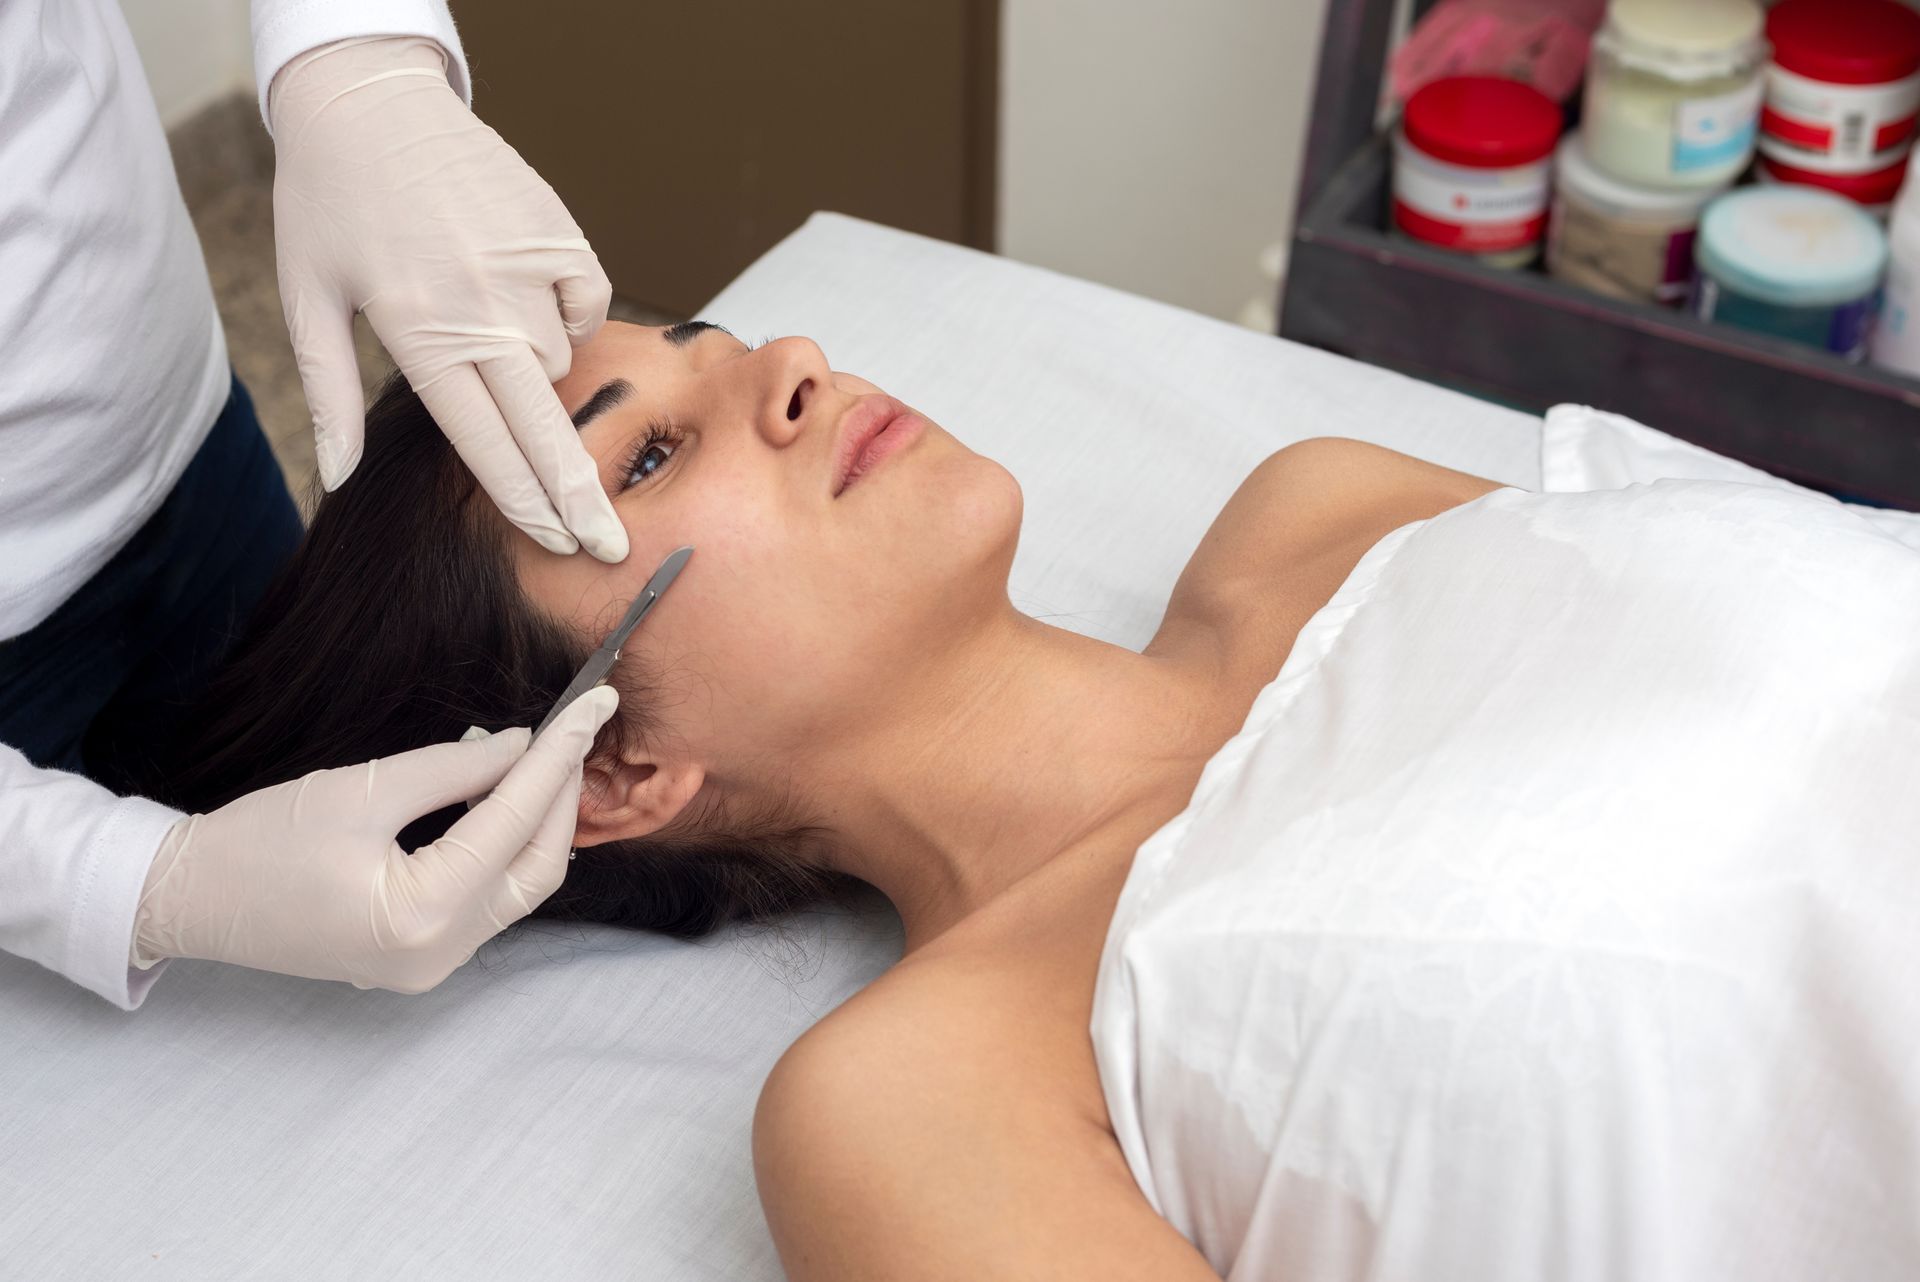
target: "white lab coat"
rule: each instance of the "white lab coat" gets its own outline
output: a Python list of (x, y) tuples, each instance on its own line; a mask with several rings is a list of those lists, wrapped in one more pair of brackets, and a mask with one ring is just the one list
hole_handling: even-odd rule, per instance
[[(229, 394), (228, 358), (204, 263), (183, 202), (150, 90), (123, 18), (113, 0), (8, 0), (0, 6), (0, 639), (25, 633), (42, 621), (114, 556), (161, 504), (199, 447)], [(128, 967), (133, 917), (147, 869), (176, 813), (148, 801), (119, 798), (77, 776), (35, 769), (18, 752), (0, 746), (0, 949), (34, 959), (129, 1010), (138, 1006), (161, 971)], [(469, 97), (463, 54), (444, 0), (252, 0), (254, 62), (261, 105), (274, 72), (306, 48), (363, 35), (424, 35), (447, 48), (454, 88)]]

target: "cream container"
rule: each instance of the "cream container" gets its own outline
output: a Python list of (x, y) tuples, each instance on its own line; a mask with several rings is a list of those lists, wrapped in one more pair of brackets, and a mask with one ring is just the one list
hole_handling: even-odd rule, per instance
[(1496, 77), (1456, 76), (1431, 82), (1409, 98), (1396, 138), (1392, 185), (1394, 229), (1402, 235), (1448, 250), (1473, 255), (1489, 266), (1520, 268), (1537, 259), (1547, 217), (1552, 156), (1561, 131), (1561, 111), (1549, 98), (1530, 86)]
[(1762, 99), (1762, 69), (1767, 50), (1761, 9), (1751, 0), (1612, 0), (1589, 62), (1583, 127), (1588, 155), (1605, 173), (1644, 186), (1714, 188), (1728, 183), (1746, 166), (1752, 155)]
[(1555, 190), (1546, 243), (1546, 269), (1553, 277), (1609, 297), (1677, 306), (1686, 300), (1694, 271), (1694, 241), (1703, 208), (1722, 188), (1657, 188), (1624, 182), (1601, 170), (1587, 154), (1582, 134), (1577, 132), (1563, 140), (1555, 161)]
[(1799, 171), (1850, 176), (1887, 173), (1903, 163), (1912, 145), (1920, 115), (1920, 14), (1896, 0), (1781, 0), (1768, 14), (1767, 33), (1773, 51), (1765, 72), (1766, 90), (1758, 145), (1762, 154), (1779, 165)]
[(1806, 185), (1749, 186), (1715, 199), (1705, 211), (1696, 243), (1697, 280), (1691, 302), (1695, 316), (1820, 347), (1854, 363), (1865, 359), (1877, 298), (1889, 257), (1888, 238), (1877, 222), (1858, 205), (1832, 193)]
[(1888, 218), (1908, 172), (1909, 158), (1904, 157), (1886, 170), (1857, 174), (1848, 174), (1817, 170), (1805, 170), (1783, 164), (1763, 152), (1756, 160), (1755, 175), (1757, 182), (1818, 187), (1850, 199), (1883, 222)]

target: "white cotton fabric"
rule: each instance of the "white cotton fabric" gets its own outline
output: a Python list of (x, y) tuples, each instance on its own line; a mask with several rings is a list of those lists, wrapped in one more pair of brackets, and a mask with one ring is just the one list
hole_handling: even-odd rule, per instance
[[(161, 505), (205, 438), (231, 390), (226, 349), (198, 241), (188, 218), (147, 82), (119, 7), (108, 0), (0, 0), (0, 642), (35, 628), (108, 563)], [(161, 972), (131, 969), (126, 957), (139, 892), (162, 835), (177, 815), (149, 803), (118, 798), (76, 776), (36, 769), (17, 752), (0, 748), (0, 950), (42, 962), (125, 1009), (138, 1006)], [(455, 87), (465, 92), (464, 65), (443, 0), (254, 0), (255, 56), (263, 87), (282, 63), (314, 44), (365, 34), (425, 34), (446, 44)]]
[[(385, 1279), (614, 1277), (774, 1282), (782, 1275), (753, 1190), (748, 1133), (760, 1082), (794, 1037), (899, 958), (899, 920), (879, 901), (862, 913), (795, 918), (782, 935), (735, 929), (695, 944), (596, 928), (538, 926), (492, 946), (435, 992), (410, 998), (194, 962), (178, 962), (131, 1016), (23, 959), (0, 956), (0, 1238), (9, 1277)], [(1521, 486), (1538, 484), (1539, 420), (1388, 373), (1035, 268), (834, 215), (818, 215), (729, 286), (703, 314), (750, 339), (797, 332), (818, 338), (835, 367), (872, 378), (1012, 470), (1025, 489), (1026, 521), (1010, 584), (1015, 603), (1064, 627), (1137, 648), (1153, 636), (1175, 578), (1225, 501), (1260, 459), (1293, 440), (1333, 433), (1358, 436)]]
[[(1734, 460), (1621, 415), (1575, 404), (1553, 406), (1543, 418), (1541, 490), (1550, 491), (1582, 491), (1623, 488), (1627, 485), (1665, 479), (1719, 480), (1772, 486), (1810, 495), (1817, 493), (1745, 463)], [(1889, 535), (1910, 546), (1920, 547), (1920, 513), (1848, 503), (1848, 508)]]
[(139, 797), (120, 797), (79, 774), (38, 769), (15, 749), (0, 743), (0, 950), (42, 965), (124, 1009), (136, 1009), (172, 963), (164, 960), (144, 971), (131, 966), (129, 953), (139, 901), (153, 858), (181, 812)]
[(181, 197), (153, 99), (119, 7), (110, 0), (8, 0), (0, 6), (0, 640), (36, 626), (110, 559), (162, 502), (206, 435), (228, 393), (229, 375), (223, 337), (197, 239)]
[(1833, 501), (1771, 486), (1667, 481), (1610, 492), (1534, 495), (1507, 489), (1383, 539), (1306, 629), (1236, 736), (1209, 762), (1188, 808), (1140, 848), (1102, 952), (1092, 1027), (1102, 1084), (1128, 1165), (1151, 1202), (1232, 1282), (1471, 1279), (1475, 1282), (1840, 1278), (1900, 1282), (1920, 1275), (1920, 788), (1920, 555)]
[[(162, 502), (206, 435), (229, 392), (228, 357), (198, 241), (187, 215), (148, 83), (119, 7), (113, 0), (8, 0), (0, 6), (0, 562), (0, 640), (30, 630), (102, 567)], [(463, 56), (444, 0), (253, 0), (254, 58), (262, 106), (273, 72), (307, 47), (360, 35), (417, 34), (436, 39), (449, 50), (449, 79), (464, 96), (469, 92)]]

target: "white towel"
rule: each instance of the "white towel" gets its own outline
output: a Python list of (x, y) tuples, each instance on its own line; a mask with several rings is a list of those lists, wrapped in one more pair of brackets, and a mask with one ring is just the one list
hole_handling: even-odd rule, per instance
[(1109, 928), (1091, 1025), (1105, 1094), (1123, 1151), (1147, 1198), (1232, 1282), (1341, 1280), (1910, 1279), (1920, 1276), (1920, 555), (1834, 502), (1769, 486), (1667, 481), (1610, 492), (1535, 495), (1508, 489), (1388, 536), (1309, 625), (1238, 735), (1209, 762), (1189, 807), (1142, 846)]

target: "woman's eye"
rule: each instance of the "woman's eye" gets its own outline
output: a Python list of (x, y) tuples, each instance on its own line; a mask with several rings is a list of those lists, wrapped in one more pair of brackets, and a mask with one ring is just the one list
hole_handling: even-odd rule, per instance
[(627, 489), (647, 483), (667, 466), (683, 439), (683, 433), (671, 424), (656, 422), (650, 425), (644, 437), (636, 441), (629, 454), (623, 472), (622, 488)]

